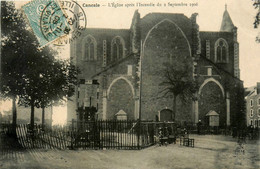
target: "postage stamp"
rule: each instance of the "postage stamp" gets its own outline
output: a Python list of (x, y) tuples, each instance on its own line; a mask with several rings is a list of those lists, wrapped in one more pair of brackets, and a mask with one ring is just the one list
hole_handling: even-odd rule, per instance
[(66, 17), (66, 13), (62, 10), (60, 3), (56, 0), (33, 0), (22, 7), (23, 10), (26, 15), (30, 25), (34, 33), (38, 40), (41, 47), (64, 36), (68, 34), (70, 30), (70, 27)]

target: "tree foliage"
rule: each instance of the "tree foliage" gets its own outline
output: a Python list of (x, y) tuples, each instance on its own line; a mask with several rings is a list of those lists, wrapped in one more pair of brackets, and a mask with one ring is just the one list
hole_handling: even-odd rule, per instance
[(1, 72), (2, 76), (1, 81), (2, 95), (10, 98), (15, 97), (21, 94), (22, 86), (22, 79), (21, 74), (23, 74), (24, 67), (25, 65), (18, 62), (23, 61), (24, 50), (21, 45), (22, 41), (28, 41), (28, 36), (27, 32), (23, 31), (25, 28), (25, 23), (20, 14), (15, 8), (13, 2), (1, 1), (1, 34), (2, 38), (1, 45)]
[(237, 127), (239, 129), (244, 129), (246, 126), (246, 106), (245, 93), (244, 88), (238, 85), (235, 88), (236, 101), (237, 111), (235, 115), (235, 120), (233, 125)]
[[(77, 76), (78, 70), (70, 61), (64, 60), (57, 60), (54, 58), (56, 54), (55, 50), (48, 47), (39, 50), (39, 45), (36, 38), (28, 29), (28, 27), (20, 12), (14, 8), (14, 4), (11, 2), (1, 2), (2, 17), (1, 21), (7, 25), (1, 26), (2, 30), (2, 36), (3, 38), (1, 46), (2, 52), (2, 59), (1, 66), (2, 70), (1, 77), (1, 95), (7, 98), (14, 99), (14, 104), (16, 99), (19, 98), (19, 105), (31, 106), (31, 127), (34, 127), (34, 107), (44, 108), (50, 106), (53, 102), (57, 102), (73, 95), (74, 91), (74, 86), (77, 82)], [(15, 107), (15, 104), (12, 105)]]
[(257, 12), (255, 18), (254, 27), (257, 28), (258, 28), (258, 27), (260, 23), (260, 0), (252, 0), (254, 1), (253, 5), (255, 8), (256, 10), (257, 8)]
[(13, 117), (12, 130), (12, 134), (15, 138), (16, 134), (15, 130), (17, 118), (16, 107), (16, 102), (17, 96), (21, 95), (23, 87), (22, 84), (23, 64), (18, 64), (17, 60), (18, 61), (22, 60), (21, 56), (24, 52), (24, 49), (20, 45), (23, 40), (22, 37), (23, 37), (25, 41), (28, 40), (27, 33), (23, 31), (26, 26), (24, 21), (19, 11), (15, 9), (15, 6), (13, 2), (1, 1), (1, 40), (0, 73), (0, 88), (1, 92), (0, 93), (1, 97), (5, 99), (8, 98), (12, 99), (12, 111)]

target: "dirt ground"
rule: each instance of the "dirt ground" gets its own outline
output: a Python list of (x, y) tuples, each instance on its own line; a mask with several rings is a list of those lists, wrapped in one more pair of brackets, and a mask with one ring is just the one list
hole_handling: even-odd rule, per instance
[(243, 149), (237, 142), (237, 140), (229, 136), (220, 136), (208, 135), (204, 136), (192, 135), (189, 137), (195, 139), (195, 147), (193, 148), (180, 146), (179, 143), (166, 146), (160, 146), (156, 145), (142, 150), (67, 150), (41, 150), (11, 151), (0, 155), (0, 168), (3, 169), (78, 169), (84, 168), (89, 169), (105, 169), (109, 168), (116, 169), (172, 169), (184, 168), (219, 169), (255, 169), (260, 168), (260, 142), (252, 141), (248, 141), (243, 145)]

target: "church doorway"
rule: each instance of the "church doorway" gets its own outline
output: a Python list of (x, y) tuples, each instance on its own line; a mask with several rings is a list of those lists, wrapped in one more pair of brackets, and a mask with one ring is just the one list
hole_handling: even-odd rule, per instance
[[(220, 127), (224, 127), (226, 122), (226, 103), (224, 95), (224, 92), (220, 86), (214, 81), (209, 81), (201, 88), (201, 92), (199, 94), (198, 106), (199, 110), (199, 115), (198, 119), (200, 119), (203, 125), (210, 126), (210, 119), (212, 120), (216, 120), (218, 117), (218, 124)], [(213, 111), (215, 112), (217, 113), (213, 113)]]
[(159, 112), (159, 120), (163, 122), (164, 121), (172, 121), (172, 117), (171, 119), (173, 111), (169, 109), (164, 109), (160, 111)]
[[(134, 120), (135, 118), (135, 113), (134, 115), (135, 109), (135, 104), (133, 88), (130, 82), (123, 78), (119, 78), (112, 82), (107, 92), (108, 93), (107, 100), (107, 110), (106, 119), (115, 119), (117, 116), (122, 120), (121, 118), (127, 118), (127, 120)], [(120, 112), (120, 110), (122, 110), (125, 112)]]

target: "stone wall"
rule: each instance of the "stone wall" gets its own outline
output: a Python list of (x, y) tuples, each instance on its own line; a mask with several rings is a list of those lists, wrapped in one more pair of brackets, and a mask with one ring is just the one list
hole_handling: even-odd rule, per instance
[[(126, 58), (114, 65), (109, 68), (99, 75), (98, 78), (100, 82), (100, 94), (103, 94), (99, 100), (100, 105), (99, 112), (100, 116), (102, 113), (102, 117), (106, 117), (106, 119), (113, 119), (116, 117), (114, 116), (120, 109), (127, 113), (128, 119), (136, 119), (135, 114), (135, 103), (136, 91), (134, 83), (134, 72), (135, 68), (134, 57), (133, 55)], [(104, 111), (105, 115), (103, 116)]]
[[(191, 78), (194, 70), (195, 78), (201, 86), (206, 79), (212, 78), (220, 84), (224, 92), (224, 96), (218, 85), (212, 82), (205, 85), (201, 91), (202, 97), (199, 96), (199, 118), (202, 118), (211, 108), (220, 113), (220, 125), (226, 124), (227, 98), (229, 99), (230, 107), (230, 123), (235, 123), (236, 119), (236, 113), (239, 109), (237, 97), (244, 97), (237, 95), (237, 89), (243, 88), (243, 82), (234, 77), (234, 34), (229, 32), (200, 32), (196, 23), (196, 13), (189, 18), (182, 14), (170, 14), (152, 13), (140, 18), (140, 14), (136, 11), (133, 17), (132, 23), (129, 30), (97, 29), (88, 29), (81, 35), (84, 37), (91, 33), (97, 42), (97, 61), (82, 61), (82, 39), (77, 40), (77, 49), (76, 53), (77, 63), (80, 67), (82, 71), (78, 79), (96, 79), (100, 83), (99, 88), (99, 92), (100, 96), (97, 100), (99, 117), (111, 119), (121, 109), (125, 111), (130, 119), (138, 117), (136, 113), (139, 109), (139, 85), (141, 79), (141, 110), (143, 120), (154, 120), (159, 111), (166, 109), (173, 110), (173, 99), (171, 95), (163, 96), (162, 90), (166, 87), (160, 84), (165, 81), (164, 76), (165, 63), (175, 65), (185, 69), (183, 62), (188, 59), (188, 64), (192, 67), (193, 62), (197, 64), (196, 69), (189, 71)], [(184, 102), (179, 98), (177, 98), (177, 104), (176, 121), (190, 121), (195, 122), (195, 107), (192, 101)], [(111, 51), (111, 41), (114, 36), (119, 36), (123, 38), (125, 42), (125, 58), (113, 62), (109, 62)], [(224, 39), (228, 42), (229, 58), (229, 63), (214, 63), (215, 51), (214, 53), (215, 42), (220, 38)], [(103, 43), (105, 39), (107, 44), (106, 48), (107, 64), (103, 65)], [(140, 77), (140, 63), (142, 63), (142, 80)], [(129, 74), (129, 65), (132, 65), (131, 69), (132, 73)], [(208, 68), (212, 70), (208, 75)], [(143, 44), (142, 53), (140, 47)]]
[[(224, 70), (225, 70), (231, 74), (234, 75), (234, 43), (233, 36), (234, 36), (232, 32), (202, 32), (204, 31), (200, 32), (201, 42), (201, 53), (203, 57), (206, 57), (213, 62), (215, 62), (215, 44), (219, 39), (223, 39), (227, 42), (228, 46), (228, 56), (229, 60), (228, 63), (217, 63), (218, 66)], [(207, 48), (206, 41), (209, 45), (208, 46), (208, 49)], [(207, 54), (207, 49), (208, 51), (208, 57)]]
[[(244, 96), (239, 94), (238, 92), (239, 90), (243, 90), (243, 82), (237, 78), (235, 77), (230, 73), (226, 71), (221, 69), (218, 65), (207, 59), (203, 57), (202, 56), (198, 62), (197, 72), (198, 76), (197, 76), (200, 87), (207, 79), (214, 79), (214, 81), (218, 82), (221, 87), (222, 87), (224, 92), (223, 101), (220, 110), (226, 113), (227, 111), (226, 99), (228, 99), (230, 103), (230, 109), (229, 107), (230, 113), (230, 125), (235, 125), (238, 113), (240, 108), (239, 105), (239, 100), (243, 99)], [(220, 87), (216, 88), (213, 86), (213, 90), (208, 89), (208, 94), (210, 94), (220, 90)], [(220, 124), (224, 124), (228, 121), (224, 118), (219, 119), (221, 120)], [(208, 75), (207, 69), (212, 67), (212, 75)], [(202, 92), (204, 89), (203, 87)], [(214, 110), (217, 112), (219, 111)]]
[[(145, 39), (144, 44), (144, 54), (142, 60), (142, 88), (141, 92), (142, 98), (142, 119), (155, 120), (155, 116), (158, 115), (158, 111), (160, 111), (166, 108), (173, 110), (173, 99), (171, 96), (165, 97), (163, 92), (164, 86), (160, 84), (165, 81), (164, 73), (166, 66), (165, 64), (170, 63), (177, 66), (182, 66), (185, 59), (190, 58), (191, 60), (190, 46), (188, 41), (185, 35), (177, 24), (168, 20), (164, 20), (155, 26), (150, 32)], [(181, 121), (191, 121), (192, 107), (190, 103), (186, 105), (178, 98), (177, 107), (176, 120)], [(189, 74), (192, 75), (192, 70)]]

